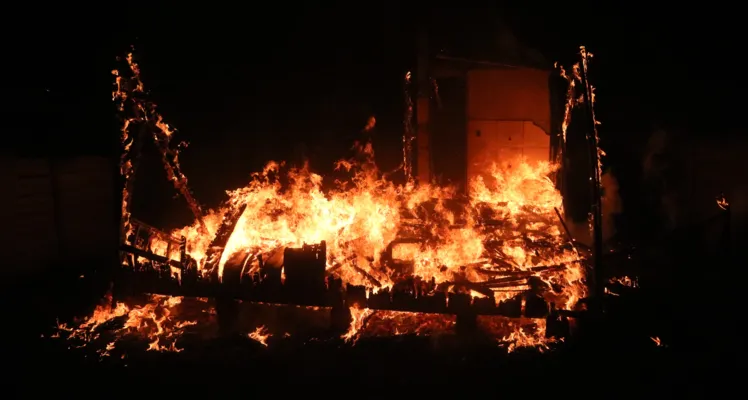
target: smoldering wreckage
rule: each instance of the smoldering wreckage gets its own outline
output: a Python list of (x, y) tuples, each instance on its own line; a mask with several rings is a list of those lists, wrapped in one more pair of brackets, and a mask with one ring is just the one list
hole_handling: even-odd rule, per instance
[[(509, 352), (521, 347), (545, 351), (573, 337), (576, 321), (603, 308), (605, 299), (637, 288), (636, 278), (602, 273), (602, 262), (626, 258), (625, 251), (602, 254), (601, 160), (593, 102), (593, 89), (585, 78), (590, 55), (582, 47), (581, 62), (568, 71), (557, 69), (551, 74), (567, 83), (556, 132), (546, 145), (550, 159), (507, 158), (502, 146), (484, 146), (497, 154), (474, 154), (469, 162), (478, 169), (469, 178), (469, 195), (429, 182), (425, 131), (428, 105), (440, 100), (436, 80), (418, 77), (418, 98), (413, 102), (413, 75), (405, 75), (405, 122), (403, 140), (403, 183), (388, 182), (375, 167), (371, 143), (357, 143), (359, 158), (339, 161), (337, 168), (350, 174), (350, 180), (329, 191), (322, 191), (322, 177), (304, 168), (289, 168), (273, 161), (245, 187), (229, 192), (229, 199), (219, 208), (205, 212), (192, 195), (178, 162), (180, 146), (171, 146), (173, 132), (146, 95), (138, 66), (131, 54), (121, 60), (123, 68), (113, 71), (116, 83), (113, 98), (123, 118), (121, 172), (124, 181), (120, 257), (112, 288), (93, 314), (76, 321), (60, 322), (54, 337), (63, 338), (74, 347), (93, 348), (102, 358), (135, 347), (152, 351), (181, 351), (190, 333), (243, 336), (265, 347), (287, 340), (341, 341), (353, 346), (361, 337), (408, 335), (481, 335)], [(132, 217), (129, 209), (142, 145), (152, 140), (160, 152), (167, 178), (186, 200), (196, 219), (193, 225), (166, 233)], [(575, 240), (564, 218), (564, 204), (560, 189), (567, 132), (575, 115), (587, 131), (592, 186), (591, 247)], [(498, 74), (517, 74), (517, 68), (504, 66), (493, 70)], [(527, 143), (532, 133), (520, 122)], [(473, 139), (489, 136), (483, 127)], [(547, 80), (548, 71), (530, 72)], [(653, 345), (663, 345), (658, 337), (652, 336)], [(418, 149), (418, 160), (413, 159), (413, 145)]]

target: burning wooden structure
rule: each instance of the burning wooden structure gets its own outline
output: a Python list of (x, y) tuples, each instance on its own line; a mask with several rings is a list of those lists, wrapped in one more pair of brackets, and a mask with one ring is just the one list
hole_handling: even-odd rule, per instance
[[(559, 310), (544, 300), (542, 292), (546, 289), (536, 274), (544, 271), (561, 270), (567, 266), (561, 265), (536, 267), (529, 271), (511, 274), (484, 284), (477, 284), (466, 281), (437, 283), (413, 278), (400, 281), (391, 288), (372, 289), (363, 285), (346, 284), (325, 269), (326, 243), (315, 244), (296, 249), (290, 248), (285, 249), (283, 269), (263, 265), (259, 271), (246, 276), (234, 275), (219, 281), (200, 275), (193, 260), (188, 257), (183, 260), (169, 259), (149, 253), (147, 250), (129, 247), (122, 248), (141, 259), (132, 268), (120, 268), (117, 278), (119, 296), (140, 293), (154, 293), (177, 296), (202, 297), (215, 297), (274, 304), (287, 304), (345, 309), (349, 308), (457, 315), (463, 317), (474, 317), (480, 315), (511, 317), (545, 318), (548, 336), (563, 337), (568, 335), (568, 318), (577, 314), (568, 310)], [(505, 300), (497, 301), (491, 289), (520, 285), (529, 282), (530, 289)], [(164, 233), (150, 231), (158, 236)], [(458, 290), (448, 290), (455, 286)]]
[[(319, 197), (319, 178), (306, 171), (290, 171), (292, 186), (289, 193), (281, 193), (280, 184), (269, 177), (279, 167), (272, 163), (245, 188), (236, 191), (211, 223), (192, 197), (178, 164), (178, 150), (168, 146), (173, 132), (144, 96), (138, 66), (129, 56), (129, 77), (118, 74), (115, 95), (124, 112), (122, 174), (126, 183), (123, 197), (122, 266), (117, 275), (117, 294), (144, 293), (217, 298), (223, 302), (235, 300), (327, 307), (342, 311), (351, 308), (454, 314), (466, 322), (481, 314), (546, 319), (546, 335), (561, 337), (568, 333), (568, 317), (584, 309), (586, 266), (595, 252), (574, 244), (560, 217), (561, 197), (547, 176), (553, 169), (549, 166), (551, 118), (547, 71), (506, 67), (477, 69), (461, 66), (467, 78), (467, 151), (466, 176), (472, 183), (467, 200), (448, 197), (449, 190), (428, 184), (431, 177), (429, 99), (424, 85), (437, 89), (436, 80), (424, 80), (424, 69), (419, 67), (416, 135), (406, 122), (404, 141), (404, 168), (407, 176), (411, 170), (409, 150), (414, 140), (418, 151), (417, 172), (420, 184), (396, 187), (376, 176), (376, 168), (365, 164), (354, 178), (354, 190)], [(192, 230), (185, 228), (180, 235), (162, 232), (131, 217), (129, 209), (133, 172), (137, 164), (139, 143), (148, 138), (156, 140), (168, 178), (187, 201), (197, 220)], [(441, 60), (453, 66), (464, 64), (464, 60)], [(128, 127), (131, 123), (140, 127), (136, 138)], [(361, 147), (362, 156), (370, 156), (371, 147)], [(407, 115), (412, 115), (413, 102), (407, 102)], [(279, 223), (281, 214), (288, 213), (290, 218)], [(531, 169), (528, 158), (540, 166)], [(340, 212), (337, 219), (328, 216)]]

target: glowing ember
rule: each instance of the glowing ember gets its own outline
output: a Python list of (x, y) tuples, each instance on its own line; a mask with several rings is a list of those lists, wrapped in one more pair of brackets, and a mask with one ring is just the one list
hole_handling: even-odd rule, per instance
[(657, 347), (666, 347), (665, 344), (664, 345), (659, 337), (650, 337), (650, 339), (654, 342)]
[(638, 282), (637, 278), (633, 278), (626, 276), (622, 276), (624, 277), (615, 277), (610, 279), (609, 282), (612, 283), (634, 288), (638, 287)]
[(248, 334), (249, 338), (256, 341), (266, 347), (267, 347), (267, 340), (270, 336), (266, 327), (264, 326), (260, 326), (254, 331)]

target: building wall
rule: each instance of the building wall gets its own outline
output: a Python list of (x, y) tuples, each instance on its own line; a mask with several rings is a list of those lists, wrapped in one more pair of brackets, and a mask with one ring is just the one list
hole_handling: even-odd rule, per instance
[(528, 162), (549, 161), (550, 145), (550, 96), (548, 84), (548, 72), (534, 69), (511, 68), (513, 69), (481, 69), (469, 71), (467, 75), (467, 168), (468, 180), (485, 172), (494, 163), (511, 163), (523, 156)]
[(67, 160), (11, 158), (0, 158), (0, 185), (3, 189), (0, 199), (0, 219), (3, 223), (0, 239), (0, 252), (3, 258), (2, 265), (15, 274), (34, 273), (50, 265), (84, 261), (104, 260), (116, 254), (118, 230), (114, 186), (114, 176), (110, 161), (100, 157), (83, 157)]

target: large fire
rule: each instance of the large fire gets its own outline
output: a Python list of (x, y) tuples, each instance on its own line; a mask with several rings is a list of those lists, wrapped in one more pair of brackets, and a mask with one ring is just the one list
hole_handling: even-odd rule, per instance
[[(253, 174), (248, 185), (230, 192), (223, 206), (203, 213), (195, 203), (190, 205), (199, 216), (193, 224), (177, 230), (172, 235), (186, 238), (186, 253), (194, 260), (201, 274), (222, 279), (228, 275), (249, 276), (268, 263), (283, 270), (282, 250), (325, 241), (327, 247), (326, 273), (340, 277), (345, 283), (365, 286), (372, 294), (410, 279), (432, 291), (469, 292), (478, 299), (492, 292), (497, 302), (534, 289), (557, 309), (574, 310), (586, 295), (584, 260), (590, 255), (565, 235), (561, 219), (562, 199), (551, 178), (556, 166), (546, 162), (532, 164), (522, 161), (495, 164), (492, 170), (469, 183), (469, 198), (452, 188), (408, 181), (399, 185), (383, 177), (374, 164), (372, 143), (356, 143), (358, 158), (339, 161), (336, 169), (349, 175), (349, 180), (335, 182), (333, 190), (323, 190), (323, 178), (306, 167), (286, 167), (285, 163), (269, 162), (263, 171)], [(90, 317), (73, 328), (62, 326), (76, 339), (90, 339), (101, 325), (115, 318), (125, 319), (115, 339), (132, 332), (151, 337), (150, 350), (179, 350), (175, 343), (181, 332), (195, 323), (170, 310), (180, 306), (180, 298), (155, 296), (143, 305), (104, 304)], [(370, 335), (430, 334), (452, 330), (455, 316), (351, 309), (353, 323), (343, 339), (354, 342), (358, 337)], [(142, 102), (143, 88), (137, 63), (127, 57), (128, 71), (115, 71), (117, 84), (114, 97), (120, 106), (132, 101), (142, 114), (126, 117), (122, 140), (126, 153), (136, 140), (131, 127), (150, 122), (155, 140), (166, 148), (173, 132), (156, 112), (154, 104)], [(479, 323), (485, 331), (494, 332), (497, 342), (517, 346), (546, 346), (545, 319), (509, 319), (501, 317), (480, 317)], [(226, 217), (242, 213), (222, 252), (211, 253), (210, 245)], [(168, 149), (173, 167), (166, 166), (170, 179), (181, 192), (186, 193), (186, 179), (179, 171), (176, 152)], [(266, 345), (269, 334), (285, 334), (257, 324), (257, 329), (247, 336)], [(124, 194), (124, 239), (131, 228), (127, 188)], [(153, 252), (167, 257), (167, 244), (156, 239), (149, 245)], [(128, 179), (132, 173), (132, 161), (123, 156), (122, 173)]]
[[(385, 286), (392, 286), (398, 280), (397, 271), (384, 267), (381, 255), (391, 242), (403, 237), (426, 238), (422, 243), (395, 245), (392, 257), (412, 263), (412, 275), (427, 281), (434, 279), (437, 284), (466, 278), (472, 282), (487, 282), (498, 264), (515, 272), (530, 271), (532, 267), (570, 264), (566, 268), (536, 275), (559, 289), (548, 298), (560, 308), (569, 310), (584, 293), (582, 268), (575, 261), (580, 258), (561, 231), (555, 210), (561, 206), (561, 196), (547, 175), (554, 170), (547, 162), (532, 166), (522, 163), (511, 168), (495, 167), (489, 178), (473, 180), (470, 201), (456, 209), (447, 201), (457, 200), (452, 189), (425, 185), (399, 186), (381, 179), (375, 168), (362, 168), (353, 173), (352, 184), (342, 182), (338, 189), (326, 193), (321, 189), (322, 177), (307, 170), (291, 168), (284, 176), (280, 174), (280, 164), (271, 162), (262, 173), (255, 174), (249, 186), (230, 192), (229, 208), (213, 211), (205, 221), (210, 235), (200, 235), (198, 223), (174, 232), (188, 238), (187, 252), (202, 266), (206, 265), (207, 248), (223, 216), (241, 205), (246, 207), (218, 263), (218, 275), (222, 276), (229, 260), (239, 261), (249, 273), (259, 267), (256, 255), (275, 255), (280, 249), (325, 241), (328, 247), (328, 267), (348, 283), (373, 287), (371, 276)], [(502, 222), (492, 226), (480, 222), (489, 219)], [(339, 162), (346, 169), (356, 168), (351, 162)], [(372, 155), (371, 145), (361, 148), (366, 155)], [(511, 296), (511, 291), (507, 291), (497, 297)]]

